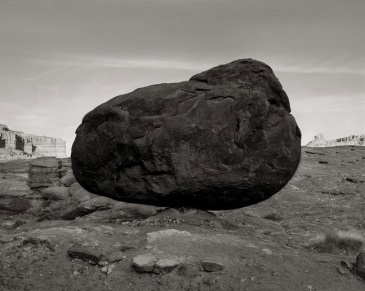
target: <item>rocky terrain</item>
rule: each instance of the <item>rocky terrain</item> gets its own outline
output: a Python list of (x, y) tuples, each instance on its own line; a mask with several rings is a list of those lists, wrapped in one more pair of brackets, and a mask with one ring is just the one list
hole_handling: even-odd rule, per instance
[(325, 139), (323, 134), (317, 134), (319, 135), (315, 136), (313, 141), (310, 142), (305, 146), (310, 147), (325, 147), (344, 146), (348, 145), (361, 146), (365, 146), (365, 136), (364, 134), (360, 135), (351, 135), (347, 137), (331, 140), (327, 140)]
[(0, 160), (12, 159), (27, 158), (47, 156), (53, 156), (61, 158), (66, 157), (66, 143), (62, 139), (43, 136), (38, 136), (30, 134), (26, 134), (20, 131), (10, 130), (6, 125), (0, 124)]
[[(87, 192), (74, 179), (69, 159), (44, 158), (27, 161), (9, 161), (0, 163), (0, 290), (329, 290), (365, 290), (365, 253), (360, 254), (365, 234), (365, 147), (345, 146), (343, 147), (317, 148), (303, 147), (301, 162), (293, 178), (281, 191), (261, 203), (234, 210), (208, 212), (200, 210), (180, 208), (165, 208), (121, 202)], [(345, 241), (336, 248), (320, 248), (318, 243), (327, 233), (339, 233), (353, 239), (352, 245)]]

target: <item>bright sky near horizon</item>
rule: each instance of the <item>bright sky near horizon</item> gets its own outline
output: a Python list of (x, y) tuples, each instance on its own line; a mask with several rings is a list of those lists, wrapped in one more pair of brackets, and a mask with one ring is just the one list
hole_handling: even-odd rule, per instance
[(68, 155), (74, 139), (74, 133), (84, 115), (98, 105), (117, 95), (151, 84), (183, 81), (203, 70), (241, 58), (253, 58), (264, 62), (271, 66), (289, 97), (293, 114), (302, 132), (302, 144), (307, 144), (317, 133), (323, 133), (327, 140), (365, 132), (365, 0), (359, 0), (198, 0), (0, 0), (0, 123), (8, 125), (11, 129), (33, 134), (63, 138), (67, 143)]

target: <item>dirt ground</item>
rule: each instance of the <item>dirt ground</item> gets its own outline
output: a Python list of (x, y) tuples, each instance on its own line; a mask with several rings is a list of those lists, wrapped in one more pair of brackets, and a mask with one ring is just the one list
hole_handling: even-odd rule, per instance
[[(116, 220), (108, 221), (98, 219), (97, 212), (72, 221), (56, 220), (37, 221), (35, 213), (13, 212), (6, 209), (7, 200), (17, 194), (20, 200), (28, 195), (24, 173), (27, 161), (0, 163), (0, 201), (0, 227), (0, 290), (197, 290), (365, 290), (365, 281), (343, 266), (355, 263), (357, 253), (343, 252), (334, 253), (320, 252), (311, 246), (316, 237), (329, 231), (349, 231), (365, 237), (365, 147), (346, 146), (329, 148), (303, 148), (301, 163), (295, 175), (285, 188), (268, 200), (256, 205), (230, 211), (215, 211), (214, 215), (205, 211), (167, 209), (148, 219), (127, 221)], [(98, 252), (104, 258), (117, 250), (123, 254), (122, 260), (107, 265), (108, 273), (102, 266), (68, 256), (68, 251), (73, 245)], [(133, 260), (138, 256), (147, 254), (157, 259), (166, 259), (178, 262), (174, 268), (160, 272), (139, 272), (133, 265)], [(216, 273), (203, 270), (204, 261), (210, 261), (221, 267)]]

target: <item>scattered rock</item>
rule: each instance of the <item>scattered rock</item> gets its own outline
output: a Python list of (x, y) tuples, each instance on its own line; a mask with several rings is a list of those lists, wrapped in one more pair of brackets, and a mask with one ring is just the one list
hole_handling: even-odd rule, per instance
[(102, 256), (102, 254), (97, 250), (92, 248), (81, 246), (73, 246), (67, 250), (68, 255), (71, 257), (77, 258), (88, 262), (91, 264), (96, 265), (100, 260)]
[(114, 98), (104, 103), (85, 115), (82, 124), (78, 127), (71, 155), (74, 174), (78, 181), (86, 190), (121, 201), (171, 207), (185, 207), (215, 210), (241, 208), (267, 199), (284, 187), (294, 174), (299, 164), (301, 153), (301, 133), (292, 115), (288, 98), (280, 83), (269, 66), (261, 62), (250, 59), (243, 59), (216, 67), (196, 75), (186, 82), (148, 86)]
[(272, 255), (273, 253), (270, 249), (264, 248), (263, 250), (262, 248), (262, 252), (266, 255)]
[(345, 261), (341, 261), (341, 265), (352, 272), (354, 268), (354, 265), (349, 263)]
[(115, 265), (111, 265), (109, 266), (105, 266), (101, 268), (101, 272), (107, 275), (109, 275), (111, 273), (114, 266)]
[(87, 214), (78, 209), (78, 203), (75, 203), (70, 206), (61, 214), (61, 218), (65, 220), (73, 220), (77, 218), (77, 217), (81, 217)]
[[(75, 183), (74, 183), (68, 188), (70, 196), (72, 196), (73, 197), (75, 193), (79, 191), (81, 189), (83, 189), (81, 185), (77, 182)], [(82, 202), (84, 201), (79, 201)]]
[(153, 272), (155, 264), (158, 260), (156, 257), (150, 254), (146, 254), (144, 255), (140, 255), (134, 258), (132, 264), (135, 269), (139, 272)]
[(180, 264), (180, 260), (175, 258), (165, 258), (163, 259), (159, 259), (155, 264), (154, 272), (158, 274), (165, 274), (170, 272), (174, 269)]
[(40, 236), (41, 237), (32, 237), (24, 238), (21, 244), (23, 246), (30, 245), (37, 246), (35, 247), (43, 246), (47, 248), (52, 251), (56, 250), (55, 249), (54, 245), (48, 239), (44, 237)]
[(72, 185), (73, 183), (77, 182), (73, 174), (72, 173), (68, 173), (60, 179), (59, 182), (66, 187), (68, 187)]
[(205, 276), (203, 280), (204, 284), (209, 285), (214, 285), (215, 281), (216, 281), (214, 277), (210, 275), (206, 276)]
[(216, 261), (210, 260), (202, 260), (201, 263), (203, 270), (207, 272), (218, 272), (223, 270), (224, 269), (224, 265), (221, 263)]
[(41, 189), (41, 194), (44, 199), (51, 200), (66, 200), (70, 198), (69, 191), (68, 193), (68, 188), (64, 187), (49, 187), (42, 190)]
[(365, 250), (362, 250), (358, 255), (356, 259), (356, 268), (355, 270), (358, 275), (365, 280)]
[(359, 179), (355, 177), (348, 177), (344, 179), (347, 181), (353, 183), (359, 183)]
[(349, 272), (346, 268), (342, 267), (337, 267), (337, 272), (342, 275), (345, 276), (349, 274)]
[(106, 261), (100, 260), (98, 263), (98, 264), (100, 267), (104, 267), (108, 265), (108, 262)]
[(125, 252), (129, 250), (136, 250), (137, 248), (137, 247), (128, 243), (123, 243), (120, 247), (120, 251), (123, 252)]
[(184, 260), (178, 267), (177, 272), (179, 275), (184, 276), (188, 278), (194, 278), (198, 276), (201, 270), (200, 264), (198, 264), (195, 262), (187, 262)]
[(112, 253), (107, 256), (107, 261), (110, 263), (112, 263), (120, 261), (126, 258), (126, 257), (121, 251), (117, 251)]

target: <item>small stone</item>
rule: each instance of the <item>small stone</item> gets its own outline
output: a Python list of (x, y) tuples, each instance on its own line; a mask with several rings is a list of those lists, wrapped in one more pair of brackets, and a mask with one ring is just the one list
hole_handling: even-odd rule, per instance
[(107, 263), (109, 262), (105, 261), (102, 260), (98, 262), (98, 264), (100, 267), (104, 267), (105, 266), (109, 264)]
[(106, 275), (108, 275), (112, 272), (112, 268), (110, 267), (103, 267), (99, 270)]
[(270, 249), (264, 248), (263, 250), (262, 248), (262, 252), (266, 255), (272, 255), (273, 253)]
[(202, 260), (201, 263), (203, 270), (207, 272), (218, 272), (223, 270), (224, 269), (224, 265), (218, 262), (210, 260)]
[(122, 252), (118, 251), (112, 253), (107, 256), (107, 260), (110, 264), (111, 263), (115, 262), (120, 261), (126, 258), (126, 256), (124, 256)]
[(351, 271), (353, 271), (354, 267), (354, 265), (349, 263), (345, 261), (341, 261), (341, 265), (347, 269)]
[(132, 264), (135, 269), (139, 272), (153, 272), (155, 264), (158, 259), (152, 255), (150, 254), (146, 254), (144, 255), (140, 255), (134, 258)]
[(347, 275), (348, 273), (348, 272), (345, 268), (341, 267), (337, 267), (337, 270), (339, 274), (343, 275)]
[(114, 267), (109, 267), (107, 271), (107, 275), (108, 275), (112, 272), (112, 268)]
[(154, 272), (158, 274), (165, 274), (170, 272), (177, 267), (180, 263), (181, 262), (177, 259), (171, 258), (165, 258), (157, 261), (155, 264)]
[(102, 255), (98, 250), (86, 247), (80, 246), (73, 246), (67, 250), (68, 255), (71, 257), (77, 258), (88, 262), (91, 264), (96, 265), (100, 260), (102, 256)]
[(207, 276), (205, 276), (203, 280), (204, 284), (211, 285), (213, 285), (215, 281), (214, 277), (213, 277), (209, 275)]
[(76, 269), (75, 271), (73, 271), (72, 275), (75, 276), (79, 275), (79, 273)]
[(361, 278), (365, 279), (365, 250), (362, 250), (358, 255), (356, 259), (356, 274), (358, 274)]

